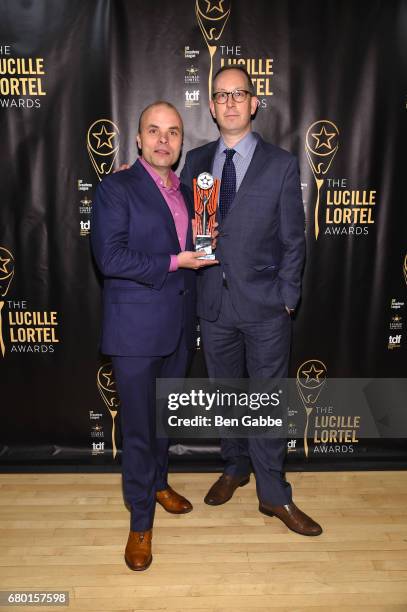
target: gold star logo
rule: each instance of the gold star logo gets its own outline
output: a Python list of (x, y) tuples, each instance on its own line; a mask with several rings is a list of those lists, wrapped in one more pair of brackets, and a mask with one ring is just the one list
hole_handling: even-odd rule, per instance
[(116, 132), (108, 132), (106, 128), (105, 124), (102, 124), (102, 129), (98, 132), (92, 132), (92, 136), (97, 139), (98, 143), (96, 149), (100, 149), (105, 146), (111, 149), (113, 149), (112, 139), (114, 138)]
[(336, 132), (327, 132), (325, 125), (322, 125), (320, 133), (311, 133), (312, 136), (317, 142), (315, 149), (316, 150), (322, 147), (326, 147), (327, 149), (332, 150), (331, 140), (336, 136)]
[(314, 381), (319, 384), (323, 381), (318, 377), (325, 371), (322, 369), (317, 369), (314, 364), (312, 364), (309, 370), (302, 370), (302, 375), (303, 373), (307, 377), (305, 383), (303, 384), (308, 384), (312, 381)]
[(207, 5), (206, 14), (207, 14), (215, 10), (222, 14), (224, 13), (223, 4), (224, 0), (219, 0), (218, 2), (214, 2), (210, 0), (205, 0)]
[(0, 272), (5, 273), (3, 274), (8, 275), (9, 273), (9, 269), (8, 271), (7, 267), (11, 260), (10, 258), (2, 258), (0, 255)]
[(102, 376), (105, 381), (104, 388), (109, 390), (112, 391), (114, 390), (115, 382), (112, 377), (113, 371), (111, 370), (102, 373)]

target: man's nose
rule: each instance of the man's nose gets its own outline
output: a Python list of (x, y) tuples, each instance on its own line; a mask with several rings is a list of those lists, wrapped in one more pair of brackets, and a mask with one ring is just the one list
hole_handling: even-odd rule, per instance
[(226, 103), (227, 107), (231, 107), (235, 105), (235, 101), (231, 93), (230, 92), (227, 96), (227, 100)]
[(165, 143), (163, 142), (168, 142), (168, 137), (167, 133), (160, 133), (160, 142)]

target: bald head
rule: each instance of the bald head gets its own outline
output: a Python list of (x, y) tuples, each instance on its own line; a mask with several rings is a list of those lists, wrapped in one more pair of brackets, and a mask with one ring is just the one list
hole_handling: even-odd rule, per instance
[(183, 122), (181, 116), (178, 111), (176, 107), (171, 103), (167, 101), (162, 100), (158, 100), (145, 107), (141, 113), (139, 118), (138, 127), (138, 132), (140, 135), (141, 131), (143, 122), (146, 115), (149, 111), (157, 107), (164, 107), (171, 110), (178, 115), (179, 121), (181, 125), (182, 131), (183, 134)]

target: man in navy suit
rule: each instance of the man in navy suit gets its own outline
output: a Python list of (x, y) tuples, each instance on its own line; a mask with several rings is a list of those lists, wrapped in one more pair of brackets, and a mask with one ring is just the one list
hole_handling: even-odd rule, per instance
[(176, 108), (167, 102), (157, 102), (145, 108), (140, 117), (137, 143), (142, 154), (130, 169), (109, 176), (98, 186), (92, 220), (92, 247), (97, 264), (104, 278), (103, 307), (102, 352), (111, 356), (121, 403), (123, 491), (131, 513), (130, 531), (125, 553), (125, 561), (131, 570), (144, 570), (152, 563), (151, 542), (155, 505), (158, 501), (170, 513), (181, 514), (192, 511), (192, 504), (168, 486), (168, 440), (155, 437), (155, 378), (181, 378), (185, 376), (190, 354), (195, 342), (196, 315), (195, 270), (205, 265), (215, 264), (198, 258), (205, 253), (193, 251), (191, 220), (193, 213), (190, 190), (182, 184), (171, 168), (179, 158), (183, 137), (182, 120)]
[[(194, 178), (204, 171), (210, 172), (221, 181), (218, 213), (219, 233), (216, 253), (221, 265), (198, 272), (198, 308), (204, 352), (209, 376), (216, 378), (244, 378), (246, 369), (251, 378), (278, 378), (287, 376), (291, 329), (291, 316), (299, 300), (305, 249), (304, 218), (298, 163), (293, 155), (265, 141), (251, 129), (251, 120), (257, 109), (258, 101), (254, 94), (249, 74), (240, 66), (227, 66), (220, 69), (214, 76), (210, 109), (221, 133), (218, 140), (188, 152), (180, 181), (190, 187)], [(228, 501), (238, 486), (243, 486), (249, 481), (251, 469), (255, 472), (260, 512), (280, 518), (292, 531), (306, 535), (319, 535), (323, 529), (293, 503), (291, 489), (283, 474), (283, 463), (286, 452), (286, 439), (249, 438), (221, 440), (222, 456), (226, 463), (224, 472), (205, 497), (206, 504), (219, 505)]]

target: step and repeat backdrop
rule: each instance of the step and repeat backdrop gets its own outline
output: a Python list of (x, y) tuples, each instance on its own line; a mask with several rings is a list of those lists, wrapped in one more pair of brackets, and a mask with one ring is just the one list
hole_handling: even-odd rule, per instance
[[(250, 73), (260, 103), (253, 130), (299, 157), (306, 219), (307, 251), (302, 300), (295, 319), (290, 375), (298, 381), (299, 411), (336, 415), (330, 394), (330, 378), (401, 379), (406, 376), (407, 259), (405, 173), (407, 98), (407, 1), (296, 0), (155, 0), (0, 0), (0, 103), (1, 123), (0, 294), (1, 466), (78, 465), (113, 467), (120, 464), (120, 403), (109, 358), (98, 353), (102, 287), (90, 253), (91, 215), (97, 184), (123, 162), (133, 162), (138, 155), (135, 141), (139, 113), (148, 103), (161, 98), (176, 104), (185, 122), (185, 143), (177, 173), (181, 170), (185, 151), (217, 138), (218, 132), (207, 107), (211, 74), (222, 65), (244, 65)], [(407, 462), (405, 437), (385, 437), (392, 413), (379, 413), (383, 436), (375, 439), (361, 439), (356, 420), (335, 424), (321, 434), (311, 418), (304, 445), (304, 431), (289, 419), (288, 464), (312, 469), (317, 466), (379, 466)], [(174, 462), (186, 469), (199, 469), (219, 463), (217, 440), (174, 440), (171, 451)], [(199, 341), (191, 375), (206, 376), (203, 357)]]

